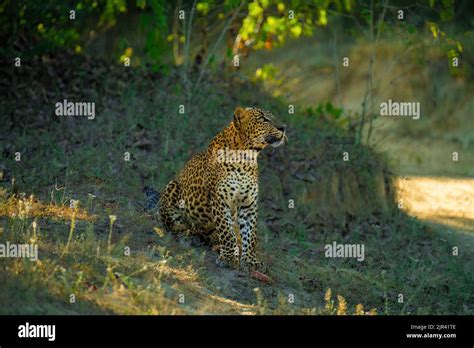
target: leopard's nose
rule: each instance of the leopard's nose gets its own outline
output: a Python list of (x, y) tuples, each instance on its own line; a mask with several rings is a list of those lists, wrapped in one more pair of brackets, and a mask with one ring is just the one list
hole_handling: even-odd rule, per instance
[(282, 126), (277, 127), (278, 130), (282, 132), (285, 132), (286, 130), (286, 125), (282, 125)]

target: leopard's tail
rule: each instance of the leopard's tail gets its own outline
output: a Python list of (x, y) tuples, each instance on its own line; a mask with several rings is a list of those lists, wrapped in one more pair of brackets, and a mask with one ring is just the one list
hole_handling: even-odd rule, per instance
[(157, 209), (160, 197), (160, 193), (155, 190), (154, 188), (147, 186), (146, 185), (143, 189), (143, 193), (145, 194), (146, 199), (144, 207), (144, 211), (150, 213), (154, 213)]

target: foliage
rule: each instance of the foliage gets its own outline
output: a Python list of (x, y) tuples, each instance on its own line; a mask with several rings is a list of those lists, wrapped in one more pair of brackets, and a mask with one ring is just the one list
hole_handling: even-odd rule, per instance
[[(5, 0), (0, 5), (0, 36), (5, 44), (0, 53), (6, 56), (28, 56), (42, 54), (66, 47), (81, 53), (88, 42), (95, 39), (122, 21), (128, 21), (133, 15), (138, 15), (138, 26), (134, 29), (143, 32), (146, 38), (144, 47), (136, 47), (135, 43), (122, 44), (121, 51), (131, 48), (134, 52), (142, 54), (156, 66), (162, 67), (167, 62), (165, 58), (171, 52), (172, 44), (184, 46), (187, 37), (185, 30), (190, 23), (194, 10), (202, 27), (219, 27), (219, 23), (230, 18), (239, 5), (244, 4), (244, 11), (231, 24), (231, 30), (238, 48), (233, 54), (239, 53), (242, 49), (271, 49), (284, 45), (289, 39), (313, 35), (318, 27), (324, 27), (328, 25), (332, 15), (353, 17), (369, 25), (376, 12), (381, 12), (384, 4), (376, 1), (374, 14), (366, 1), (346, 0), (318, 0), (306, 1), (284, 0), (225, 0), (221, 1), (213, 0), (171, 2), (164, 0), (111, 0), (99, 1), (95, 0), (65, 1), (48, 0), (40, 2), (27, 0)], [(455, 9), (453, 0), (439, 1), (430, 0), (427, 4), (423, 1), (415, 2), (416, 6), (423, 8), (424, 15), (430, 18), (426, 23), (436, 39), (446, 36), (439, 26), (453, 21), (455, 17)], [(462, 51), (461, 42), (446, 38), (448, 56), (459, 55)], [(416, 25), (410, 24), (406, 29), (412, 33), (416, 30)], [(178, 10), (184, 10), (184, 19), (177, 18)], [(192, 43), (195, 47), (203, 46), (202, 42), (196, 41)], [(71, 10), (75, 11), (75, 18), (71, 19)]]
[[(115, 16), (115, 12), (125, 10), (117, 2), (110, 0), (104, 3), (93, 0), (71, 1), (47, 1), (7, 0), (0, 4), (0, 18), (1, 32), (0, 36), (5, 44), (0, 51), (2, 55), (15, 55), (31, 56), (53, 51), (58, 48), (67, 47), (71, 48), (78, 43), (80, 36), (79, 28), (86, 24), (90, 17), (103, 13), (100, 23), (93, 25), (92, 30), (109, 23)], [(75, 11), (74, 15), (69, 11)]]
[(256, 0), (248, 3), (248, 11), (246, 16), (243, 20), (239, 32), (246, 46), (252, 46), (256, 49), (264, 48), (269, 49), (282, 45), (289, 38), (297, 38), (303, 35), (312, 35), (316, 26), (325, 26), (327, 23), (327, 9), (331, 2), (329, 1), (309, 1), (303, 2), (272, 0), (266, 0), (260, 1)]

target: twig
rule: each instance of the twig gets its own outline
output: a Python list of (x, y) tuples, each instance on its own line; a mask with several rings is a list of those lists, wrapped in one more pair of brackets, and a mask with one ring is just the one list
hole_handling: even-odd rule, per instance
[(373, 0), (372, 1), (371, 6), (372, 4), (371, 29), (370, 27), (371, 35), (371, 43), (372, 49), (370, 61), (369, 76), (370, 100), (369, 127), (366, 140), (367, 144), (369, 143), (373, 128), (373, 121), (374, 117), (373, 106), (373, 67), (375, 60), (375, 46), (378, 42), (380, 37), (382, 24), (384, 20), (388, 2), (388, 0), (384, 1), (382, 14), (379, 17), (377, 24), (377, 33), (375, 41), (374, 40), (373, 15)]
[(173, 41), (173, 54), (175, 61), (175, 63), (178, 67), (182, 62), (181, 58), (179, 55), (179, 47), (178, 26), (178, 15), (179, 9), (181, 6), (182, 0), (178, 0), (178, 2), (175, 9), (172, 32), (174, 40)]
[(206, 68), (209, 63), (211, 58), (215, 53), (222, 40), (230, 25), (233, 21), (239, 12), (245, 1), (242, 0), (238, 7), (232, 16), (228, 21), (224, 27), (216, 43), (211, 51), (208, 55), (206, 60), (203, 65), (201, 69), (199, 77), (194, 87), (194, 90), (196, 90), (200, 83), (203, 77)]
[(183, 53), (183, 66), (182, 73), (183, 83), (186, 90), (186, 110), (189, 110), (191, 95), (191, 84), (188, 78), (188, 70), (190, 58), (189, 47), (190, 46), (191, 30), (197, 0), (194, 0), (191, 11), (189, 20), (185, 29), (186, 35), (186, 40)]
[(366, 96), (370, 97), (370, 105), (369, 109), (370, 111), (368, 116), (369, 118), (369, 129), (367, 135), (367, 144), (368, 142), (372, 131), (373, 117), (373, 111), (372, 113), (373, 105), (373, 99), (372, 95), (373, 91), (373, 67), (375, 59), (374, 33), (374, 0), (371, 0), (371, 9), (370, 32), (370, 38), (371, 52), (369, 64), (368, 83), (368, 88), (369, 92)]
[(338, 30), (334, 29), (334, 53), (335, 69), (336, 81), (337, 89), (339, 100), (340, 107), (343, 107), (341, 91), (340, 79), (339, 70), (339, 61), (337, 47), (337, 31)]
[(367, 34), (364, 28), (360, 22), (359, 22), (355, 16), (351, 15), (344, 14), (330, 9), (327, 9), (327, 12), (332, 14), (335, 15), (340, 16), (354, 20), (355, 22), (359, 27), (359, 28), (363, 33), (363, 34), (367, 36)]
[(186, 42), (185, 44), (183, 57), (184, 59), (184, 72), (186, 75), (187, 71), (190, 57), (189, 56), (189, 50), (191, 34), (191, 30), (195, 9), (195, 5), (196, 7), (197, 0), (194, 0), (191, 11), (190, 16), (190, 18), (187, 25)]

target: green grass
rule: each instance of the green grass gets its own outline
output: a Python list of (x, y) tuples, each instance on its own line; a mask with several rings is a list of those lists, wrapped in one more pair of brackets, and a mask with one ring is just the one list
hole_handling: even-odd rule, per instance
[[(346, 299), (349, 313), (360, 303), (368, 310), (374, 308), (382, 314), (473, 314), (473, 255), (451, 256), (453, 242), (394, 209), (390, 202), (393, 194), (388, 183), (381, 190), (373, 180), (376, 175), (389, 176), (383, 161), (371, 150), (359, 145), (326, 145), (328, 137), (348, 134), (327, 117), (298, 110), (295, 115), (288, 115), (285, 103), (262, 92), (258, 86), (237, 80), (231, 75), (209, 81), (195, 94), (184, 115), (179, 114), (178, 105), (187, 103), (177, 75), (156, 77), (142, 71), (126, 72), (120, 67), (100, 64), (84, 68), (93, 76), (90, 84), (84, 84), (81, 77), (70, 76), (65, 88), (45, 97), (39, 95), (25, 103), (28, 89), (25, 81), (36, 81), (32, 87), (55, 91), (51, 77), (38, 70), (26, 71), (19, 78), (16, 98), (2, 101), (5, 123), (1, 135), (5, 145), (2, 157), (3, 188), (0, 204), (0, 241), (28, 242), (35, 237), (39, 247), (40, 263), (21, 259), (0, 259), (0, 312), (11, 314), (29, 313), (42, 314), (114, 313), (119, 314), (206, 314), (215, 313), (308, 314), (335, 313), (336, 308), (327, 311), (324, 296), (328, 288)], [(271, 283), (262, 283), (241, 272), (215, 267), (216, 253), (209, 247), (186, 248), (169, 235), (161, 233), (158, 218), (142, 213), (143, 185), (162, 188), (180, 169), (191, 155), (205, 148), (214, 135), (230, 122), (233, 109), (238, 105), (254, 105), (271, 110), (288, 125), (289, 144), (284, 148), (270, 149), (262, 155), (259, 222), (260, 256), (270, 269)], [(74, 94), (74, 100), (96, 101), (96, 120), (81, 118), (59, 118), (54, 115), (54, 103), (63, 99), (80, 83), (88, 86)], [(350, 259), (329, 259), (324, 257), (324, 245), (333, 241), (340, 243), (365, 243), (366, 259), (363, 263)], [(22, 217), (4, 213), (15, 208), (10, 197), (21, 194), (31, 195), (51, 209), (53, 214)], [(78, 200), (81, 211), (95, 217), (89, 221), (77, 218), (72, 222), (74, 210), (69, 208), (70, 199)], [(351, 152), (351, 162), (341, 161), (342, 150)], [(14, 162), (15, 151), (23, 153), (21, 162)], [(124, 161), (124, 152), (131, 152), (132, 161)], [(53, 70), (61, 71), (61, 56)], [(111, 227), (109, 215), (114, 215), (118, 218)], [(397, 303), (398, 294), (404, 294), (404, 303)], [(295, 209), (289, 209), (289, 199), (294, 199)], [(388, 201), (386, 208), (379, 203), (384, 199)], [(295, 303), (287, 303), (291, 294)], [(33, 220), (38, 226), (34, 233)], [(93, 73), (100, 68), (101, 75)]]

